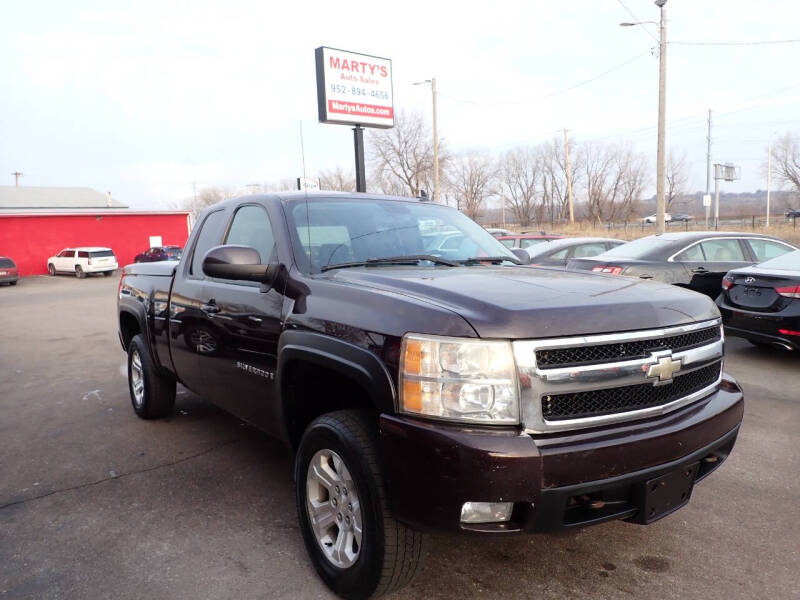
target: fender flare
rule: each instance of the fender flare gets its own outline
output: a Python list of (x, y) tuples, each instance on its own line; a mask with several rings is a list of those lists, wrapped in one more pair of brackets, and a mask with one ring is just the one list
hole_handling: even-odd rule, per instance
[(284, 417), (288, 414), (287, 395), (283, 394), (284, 385), (283, 376), (288, 365), (295, 361), (301, 361), (327, 368), (351, 379), (363, 389), (373, 405), (379, 412), (396, 413), (396, 389), (391, 376), (380, 358), (368, 350), (354, 344), (326, 335), (307, 331), (289, 330), (281, 333), (278, 350), (276, 385), (281, 395), (281, 406)]
[(131, 316), (137, 321), (141, 334), (143, 334), (147, 342), (147, 350), (154, 365), (161, 369), (161, 365), (159, 358), (156, 354), (152, 336), (144, 307), (140, 305), (131, 303), (125, 303), (119, 305), (118, 316), (118, 332), (121, 343), (126, 354), (128, 349), (123, 342), (121, 323), (122, 315), (127, 314)]

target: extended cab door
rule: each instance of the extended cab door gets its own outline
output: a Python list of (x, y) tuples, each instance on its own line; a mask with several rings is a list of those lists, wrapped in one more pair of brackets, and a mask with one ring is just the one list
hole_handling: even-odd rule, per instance
[[(216, 308), (210, 318), (220, 336), (218, 352), (202, 355), (206, 393), (212, 401), (240, 418), (272, 432), (274, 427), (273, 416), (278, 398), (276, 387), (277, 347), (281, 329), (281, 310), (283, 303), (283, 291), (277, 283), (268, 290), (259, 283), (208, 278), (203, 302)], [(247, 203), (237, 206), (222, 244), (249, 246), (258, 250), (262, 264), (282, 262), (277, 252), (272, 220), (264, 206)]]
[(176, 271), (169, 299), (169, 347), (175, 373), (184, 385), (201, 396), (205, 395), (203, 370), (206, 357), (214, 355), (220, 351), (218, 330), (211, 317), (214, 307), (207, 304), (206, 279), (202, 271), (202, 259), (207, 251), (221, 242), (226, 222), (226, 209), (220, 209), (206, 215), (192, 243), (192, 248)]

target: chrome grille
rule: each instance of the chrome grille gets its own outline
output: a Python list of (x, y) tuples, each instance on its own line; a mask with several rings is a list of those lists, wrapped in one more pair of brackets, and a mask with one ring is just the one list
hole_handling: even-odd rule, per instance
[(655, 386), (651, 383), (632, 385), (618, 388), (595, 390), (566, 394), (547, 395), (542, 398), (542, 412), (545, 420), (559, 420), (592, 417), (642, 409), (662, 405), (692, 394), (716, 382), (720, 376), (721, 362), (717, 362), (676, 377), (671, 385)]
[(651, 339), (568, 348), (544, 349), (536, 351), (536, 362), (539, 368), (552, 368), (593, 364), (618, 360), (627, 360), (647, 357), (651, 352), (666, 349), (670, 349), (674, 352), (691, 348), (720, 339), (720, 326), (716, 326), (688, 333)]
[(686, 325), (630, 332), (551, 339), (514, 341), (513, 345), (519, 376), (522, 421), (527, 431), (539, 433), (577, 429), (644, 418), (669, 412), (698, 400), (714, 390), (719, 384), (722, 374), (724, 340), (719, 319)]

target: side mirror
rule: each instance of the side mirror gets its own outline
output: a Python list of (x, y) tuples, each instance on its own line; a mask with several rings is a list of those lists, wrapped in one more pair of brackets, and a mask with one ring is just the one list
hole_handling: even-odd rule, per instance
[(216, 278), (257, 282), (268, 285), (272, 284), (278, 271), (278, 263), (262, 264), (259, 252), (252, 247), (234, 245), (212, 247), (205, 255), (202, 264), (203, 272), (208, 276)]
[(520, 248), (510, 248), (511, 252), (520, 260), (522, 265), (528, 265), (531, 263), (531, 259), (530, 255), (526, 249)]

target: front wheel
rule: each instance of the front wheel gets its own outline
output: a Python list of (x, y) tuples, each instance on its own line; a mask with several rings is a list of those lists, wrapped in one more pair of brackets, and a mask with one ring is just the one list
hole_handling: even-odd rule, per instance
[(54, 276), (56, 275), (56, 271), (54, 265), (52, 264), (48, 264), (48, 272), (50, 276)]
[(138, 416), (144, 419), (152, 419), (166, 416), (172, 413), (176, 394), (176, 381), (158, 371), (150, 356), (145, 338), (142, 334), (137, 334), (128, 344), (128, 374), (129, 390), (134, 411)]
[(297, 455), (295, 465), (296, 502), (300, 525), (306, 548), (318, 574), (333, 591), (342, 597), (355, 599), (381, 595), (398, 589), (408, 584), (418, 572), (423, 556), (423, 535), (404, 526), (393, 518), (388, 503), (378, 455), (377, 428), (374, 417), (364, 412), (347, 410), (326, 414), (313, 421), (304, 434)]

